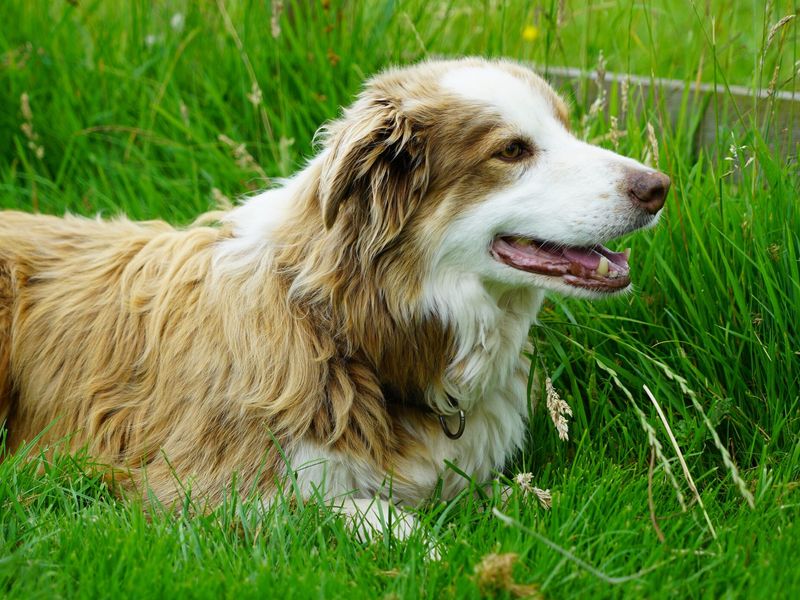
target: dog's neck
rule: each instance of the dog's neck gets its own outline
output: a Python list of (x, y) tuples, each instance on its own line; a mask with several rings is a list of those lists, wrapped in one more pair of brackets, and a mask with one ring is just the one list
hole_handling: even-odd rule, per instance
[(544, 292), (534, 289), (512, 289), (494, 288), (457, 270), (440, 269), (435, 278), (427, 281), (424, 301), (427, 311), (437, 314), (454, 331), (454, 343), (445, 377), (447, 393), (458, 399), (460, 407), (469, 410), (492, 390), (506, 385), (508, 378), (513, 376), (521, 352), (528, 347), (528, 333), (544, 298)]
[[(235, 235), (217, 255), (218, 259), (249, 274), (251, 285), (261, 285), (263, 277), (279, 275), (287, 291), (289, 300), (299, 318), (312, 313), (317, 322), (335, 342), (340, 359), (362, 361), (380, 377), (380, 384), (410, 402), (421, 397), (437, 414), (455, 414), (451, 398), (468, 413), (484, 395), (510, 377), (542, 301), (542, 291), (496, 289), (446, 264), (430, 264), (427, 270), (408, 268), (430, 262), (429, 257), (404, 255), (401, 260), (392, 260), (391, 249), (365, 263), (359, 253), (359, 229), (346, 222), (348, 212), (339, 215), (342, 223), (327, 231), (323, 223), (317, 193), (321, 162), (319, 157), (283, 186), (250, 199), (227, 217)], [(310, 237), (308, 231), (316, 231), (320, 234)]]

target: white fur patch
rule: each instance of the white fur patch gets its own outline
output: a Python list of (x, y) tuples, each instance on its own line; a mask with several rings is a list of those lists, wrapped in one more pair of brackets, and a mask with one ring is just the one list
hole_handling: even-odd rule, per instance
[(214, 258), (215, 266), (226, 271), (248, 269), (254, 262), (271, 259), (271, 249), (274, 245), (274, 232), (290, 217), (300, 195), (309, 184), (316, 167), (323, 161), (326, 152), (322, 152), (316, 157), (301, 171), (292, 177), (278, 181), (279, 186), (245, 199), (243, 203), (229, 212), (222, 222), (232, 226), (234, 236), (219, 244)]
[(543, 95), (532, 90), (529, 84), (502, 69), (489, 65), (484, 66), (464, 66), (450, 70), (441, 81), (443, 87), (467, 99), (482, 102), (493, 107), (503, 116), (505, 121), (517, 125), (521, 132), (531, 133), (540, 137), (547, 135), (557, 135), (566, 133), (562, 124), (553, 118), (553, 107)]
[(505, 188), (495, 191), (451, 224), (439, 255), (455, 256), (482, 280), (515, 287), (537, 287), (570, 295), (597, 297), (597, 293), (567, 285), (558, 278), (518, 271), (493, 259), (486, 250), (496, 235), (517, 235), (558, 244), (589, 247), (609, 241), (633, 230), (652, 225), (658, 217), (646, 213), (632, 203), (622, 181), (629, 170), (654, 171), (634, 160), (578, 140), (564, 128), (548, 99), (535, 87), (499, 68), (487, 66), (454, 68), (443, 79), (441, 85), (473, 102), (480, 102), (501, 116), (505, 126), (531, 143), (534, 155), (517, 180)]
[[(361, 542), (368, 542), (379, 536), (390, 535), (398, 540), (405, 540), (419, 527), (419, 523), (413, 515), (396, 506), (390, 501), (380, 497), (389, 495), (382, 489), (384, 476), (324, 447), (306, 440), (299, 443), (289, 456), (294, 477), (303, 498), (319, 500), (341, 514), (344, 518), (348, 527)], [(432, 541), (428, 540), (428, 558), (438, 559), (438, 553)], [(370, 493), (371, 489), (382, 490), (382, 494)]]

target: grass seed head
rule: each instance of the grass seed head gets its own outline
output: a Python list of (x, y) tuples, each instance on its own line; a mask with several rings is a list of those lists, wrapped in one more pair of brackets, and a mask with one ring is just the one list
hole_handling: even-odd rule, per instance
[(569, 425), (567, 417), (573, 414), (571, 408), (566, 401), (562, 400), (553, 386), (551, 379), (548, 376), (545, 381), (546, 393), (546, 404), (552, 421), (558, 433), (559, 437), (562, 441), (567, 441), (569, 437), (568, 429)]
[(33, 115), (30, 103), (30, 99), (27, 92), (23, 92), (20, 97), (20, 111), (23, 117), (24, 122), (20, 125), (20, 129), (28, 140), (27, 147), (32, 150), (37, 159), (42, 160), (45, 153), (44, 147), (39, 142), (39, 136), (36, 132), (33, 125)]
[(645, 156), (643, 162), (647, 165), (653, 167), (657, 166), (659, 163), (659, 148), (658, 143), (652, 123), (648, 122), (646, 126), (647, 138), (648, 143), (646, 147)]
[(500, 554), (492, 553), (484, 556), (480, 562), (475, 567), (475, 581), (482, 594), (486, 595), (501, 592), (507, 592), (518, 598), (538, 598), (542, 597), (539, 592), (537, 586), (515, 583), (513, 576), (513, 567), (518, 559), (517, 553), (508, 553)]
[(284, 6), (284, 2), (281, 0), (273, 0), (272, 5), (272, 14), (270, 19), (271, 31), (272, 37), (276, 39), (281, 35), (280, 19)]
[(544, 509), (549, 509), (552, 507), (552, 497), (549, 489), (542, 489), (532, 485), (532, 473), (518, 473), (513, 480), (523, 493), (525, 495), (534, 494)]

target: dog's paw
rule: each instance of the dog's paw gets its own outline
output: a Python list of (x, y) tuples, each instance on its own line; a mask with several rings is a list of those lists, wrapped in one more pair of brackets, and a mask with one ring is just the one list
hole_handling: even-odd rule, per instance
[(369, 542), (378, 535), (389, 536), (401, 541), (406, 540), (418, 526), (418, 521), (414, 516), (386, 501), (378, 498), (366, 499), (348, 498), (339, 509), (345, 516), (349, 527), (361, 542)]
[[(336, 507), (345, 517), (348, 526), (358, 540), (365, 544), (374, 541), (379, 537), (390, 537), (398, 541), (406, 541), (415, 532), (422, 530), (423, 526), (414, 515), (384, 500), (377, 498), (367, 499), (349, 498)], [(439, 547), (427, 531), (421, 531), (425, 547), (427, 560), (439, 561), (441, 555)]]

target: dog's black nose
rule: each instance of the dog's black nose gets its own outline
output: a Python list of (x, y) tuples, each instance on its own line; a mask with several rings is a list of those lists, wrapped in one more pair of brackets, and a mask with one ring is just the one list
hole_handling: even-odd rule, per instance
[(625, 184), (627, 188), (627, 192), (634, 204), (641, 207), (647, 212), (651, 214), (656, 214), (663, 206), (670, 187), (670, 178), (666, 175), (657, 171), (633, 171), (628, 174), (625, 179)]

